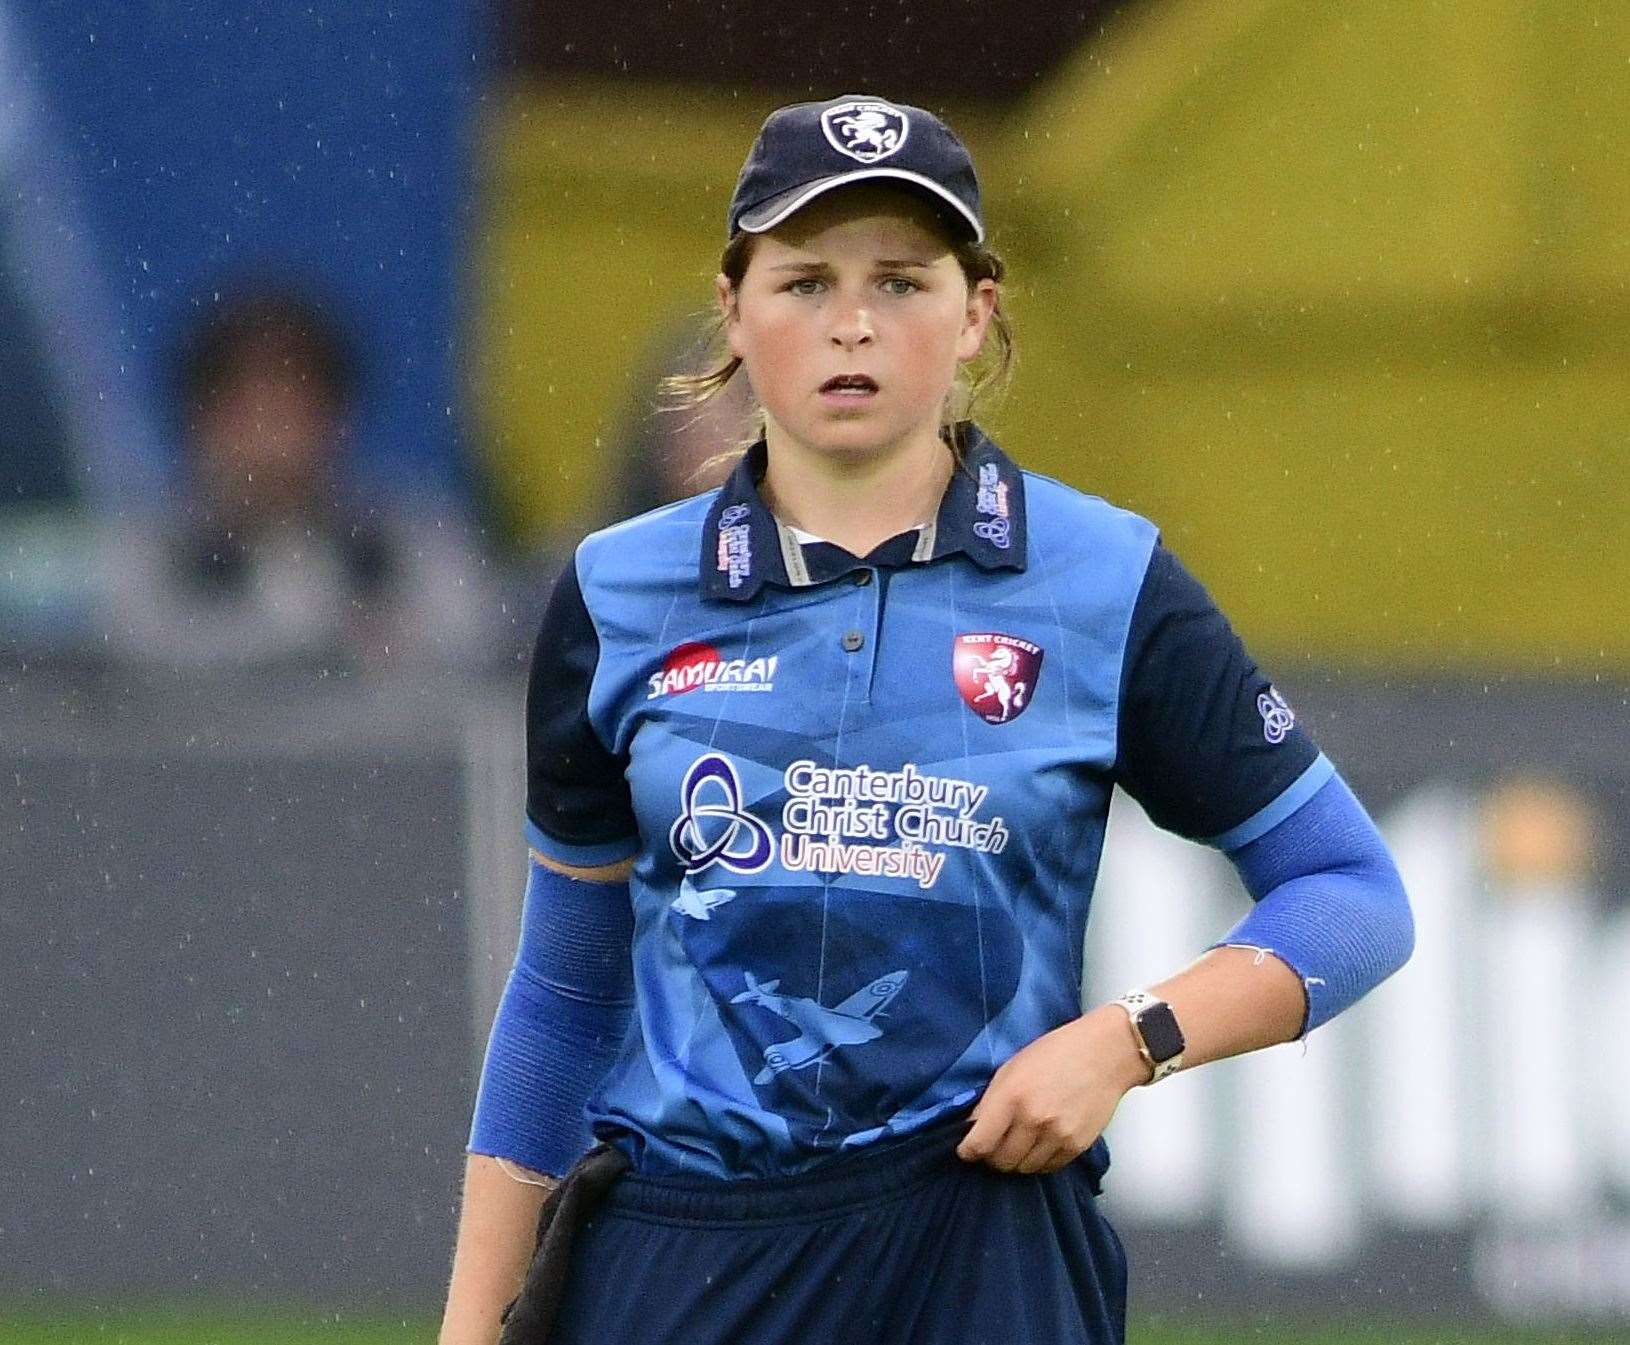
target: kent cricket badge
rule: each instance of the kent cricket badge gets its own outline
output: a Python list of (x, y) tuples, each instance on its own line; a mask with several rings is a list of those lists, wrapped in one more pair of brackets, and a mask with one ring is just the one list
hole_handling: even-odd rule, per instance
[(1032, 643), (1006, 634), (981, 633), (956, 635), (953, 647), (953, 673), (959, 691), (967, 705), (986, 722), (993, 725), (1007, 724), (1025, 709), (1033, 697), (1043, 657), (1043, 649)]

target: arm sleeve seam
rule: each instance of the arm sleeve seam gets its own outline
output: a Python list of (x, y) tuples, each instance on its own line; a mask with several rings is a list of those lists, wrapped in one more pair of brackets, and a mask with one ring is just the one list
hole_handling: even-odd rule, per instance
[[(579, 868), (602, 867), (635, 859), (639, 852), (639, 833), (635, 830), (600, 844), (606, 848), (627, 841), (627, 853), (618, 853), (608, 858), (589, 861), (565, 858), (552, 852), (549, 848), (535, 844), (534, 837), (530, 835), (526, 837), (529, 848), (534, 849), (554, 863)], [(555, 834), (537, 822), (528, 812), (525, 820), (538, 834), (559, 845), (570, 846), (579, 844)], [(626, 881), (614, 879), (609, 880), (579, 879), (583, 881)], [(568, 876), (579, 877), (574, 874)]]
[[(537, 822), (527, 810), (524, 829), (529, 847), (555, 863), (578, 867), (598, 867), (636, 859), (639, 853), (640, 838), (637, 826), (622, 836), (587, 844), (559, 836)], [(555, 852), (558, 847), (578, 852), (576, 857), (569, 857)], [(623, 882), (627, 879), (583, 880), (589, 881)], [(583, 851), (595, 852), (593, 858), (583, 858)], [(626, 843), (626, 851), (621, 849)]]
[[(1336, 774), (1334, 764), (1320, 751), (1312, 762), (1277, 794), (1252, 813), (1224, 831), (1209, 837), (1199, 838), (1204, 843), (1225, 853), (1231, 853), (1267, 834), (1302, 810)], [(1254, 825), (1271, 813), (1288, 798), (1299, 793), (1288, 810), (1257, 830)]]

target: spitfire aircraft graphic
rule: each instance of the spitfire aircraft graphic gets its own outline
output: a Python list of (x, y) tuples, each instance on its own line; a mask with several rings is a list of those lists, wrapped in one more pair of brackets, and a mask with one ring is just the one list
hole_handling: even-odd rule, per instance
[(759, 1086), (788, 1069), (801, 1069), (825, 1059), (836, 1047), (874, 1040), (883, 1034), (875, 1022), (907, 982), (908, 972), (901, 970), (880, 976), (830, 1009), (810, 998), (776, 995), (779, 979), (760, 983), (750, 972), (746, 974), (748, 988), (732, 997), (732, 1003), (751, 1002), (787, 1020), (799, 1029), (800, 1035), (792, 1040), (772, 1044), (764, 1049), (765, 1067), (752, 1081)]

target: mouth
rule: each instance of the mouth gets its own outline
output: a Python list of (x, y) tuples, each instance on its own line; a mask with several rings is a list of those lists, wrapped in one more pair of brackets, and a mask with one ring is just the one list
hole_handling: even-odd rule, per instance
[(822, 395), (843, 398), (861, 398), (873, 395), (878, 391), (878, 385), (873, 379), (866, 375), (858, 373), (848, 373), (835, 376), (825, 381), (818, 390)]

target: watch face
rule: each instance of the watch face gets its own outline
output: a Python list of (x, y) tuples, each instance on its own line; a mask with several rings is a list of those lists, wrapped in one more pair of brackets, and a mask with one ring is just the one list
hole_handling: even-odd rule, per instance
[(1184, 1051), (1185, 1039), (1169, 1006), (1162, 1001), (1143, 1010), (1137, 1016), (1138, 1029), (1152, 1060), (1158, 1064), (1174, 1058)]

